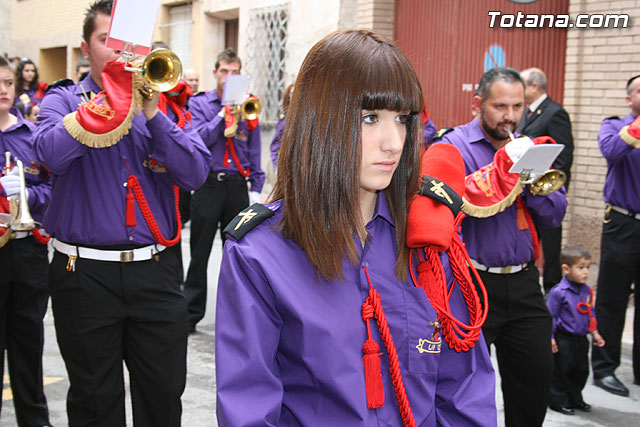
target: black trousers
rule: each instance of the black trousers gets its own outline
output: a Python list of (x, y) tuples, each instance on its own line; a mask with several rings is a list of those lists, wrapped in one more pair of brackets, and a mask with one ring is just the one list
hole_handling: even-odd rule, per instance
[(4, 374), (4, 352), (7, 351), (8, 368), (16, 416), (18, 425), (22, 427), (40, 426), (49, 424), (49, 417), (47, 403), (43, 390), (43, 379), (42, 359), (44, 340), (43, 318), (46, 312), (49, 294), (47, 283), (47, 273), (48, 267), (47, 246), (39, 243), (30, 236), (22, 239), (10, 240), (0, 251), (0, 379)]
[(552, 319), (544, 301), (538, 279), (538, 270), (531, 262), (528, 267), (518, 273), (510, 274), (495, 274), (484, 272), (479, 272), (488, 292), (489, 312), (483, 328), (483, 332), (487, 345), (495, 344), (501, 380), (504, 402), (506, 426), (541, 426), (547, 410), (552, 373), (552, 362), (551, 339)]
[(547, 294), (553, 286), (561, 281), (562, 277), (562, 274), (560, 262), (560, 256), (562, 237), (562, 226), (554, 228), (541, 228), (538, 230), (542, 245), (545, 262), (544, 266), (543, 281), (543, 286), (545, 290)]
[(67, 410), (70, 426), (114, 427), (125, 426), (125, 396), (123, 372), (123, 359), (129, 371), (134, 423), (136, 427), (159, 426), (175, 427), (180, 425), (182, 408), (180, 399), (186, 383), (187, 314), (185, 299), (179, 287), (178, 262), (174, 252), (164, 250), (151, 260), (126, 263), (93, 260), (77, 258), (74, 271), (67, 271), (68, 256), (55, 251), (49, 273), (52, 301), (58, 344), (69, 375), (70, 387), (67, 396)]
[(587, 337), (569, 334), (564, 333), (557, 331), (555, 337), (558, 348), (558, 352), (553, 355), (553, 376), (551, 388), (550, 404), (555, 406), (566, 407), (574, 407), (583, 402), (582, 393), (589, 374), (589, 368), (588, 355), (589, 345)]
[(626, 311), (631, 293), (631, 284), (635, 282), (634, 290), (634, 300), (635, 304), (634, 319), (633, 370), (636, 381), (640, 381), (640, 225), (640, 221), (612, 210), (605, 220), (602, 233), (601, 255), (597, 285), (595, 310), (598, 323), (598, 330), (606, 342), (604, 347), (592, 347), (592, 366), (595, 379), (614, 374), (620, 364), (621, 342), (624, 327)]
[(191, 226), (190, 243), (191, 259), (185, 283), (185, 294), (188, 302), (189, 318), (190, 326), (194, 327), (205, 316), (207, 295), (207, 270), (208, 262), (216, 232), (220, 229), (223, 243), (226, 239), (222, 231), (237, 214), (249, 205), (247, 181), (240, 175), (226, 175), (223, 181), (218, 180), (216, 174), (211, 173), (203, 186), (194, 192), (191, 202)]

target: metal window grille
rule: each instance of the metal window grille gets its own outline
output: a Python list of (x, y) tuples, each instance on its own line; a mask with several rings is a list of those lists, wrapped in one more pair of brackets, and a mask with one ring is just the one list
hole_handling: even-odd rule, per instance
[(288, 36), (288, 3), (264, 8), (253, 9), (249, 11), (249, 22), (247, 48), (246, 72), (249, 76), (251, 91), (260, 98), (262, 105), (261, 120), (268, 122), (274, 122), (278, 119), (281, 101), (285, 90), (285, 66), (288, 54), (286, 48)]

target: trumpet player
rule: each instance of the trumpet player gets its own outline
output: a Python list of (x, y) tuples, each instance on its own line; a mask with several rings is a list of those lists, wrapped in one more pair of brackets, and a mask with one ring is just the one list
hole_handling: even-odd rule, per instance
[(250, 204), (257, 202), (265, 180), (265, 174), (261, 168), (261, 143), (258, 119), (249, 120), (239, 115), (232, 114), (221, 104), (227, 76), (241, 74), (242, 61), (232, 49), (226, 49), (218, 55), (213, 72), (216, 82), (215, 90), (195, 95), (189, 102), (190, 111), (193, 115), (193, 125), (211, 151), (212, 158), (209, 175), (204, 185), (193, 193), (191, 204), (191, 235), (190, 239), (191, 260), (185, 284), (185, 294), (188, 300), (190, 331), (194, 333), (196, 325), (204, 316), (206, 308), (207, 286), (207, 266), (215, 234), (219, 228), (224, 242), (226, 236), (221, 232), (236, 215)]
[[(536, 226), (554, 227), (561, 224), (567, 205), (564, 189), (545, 196), (533, 196), (527, 188), (500, 212), (484, 218), (466, 217), (462, 224), (462, 231), (469, 254), (487, 289), (490, 309), (483, 331), (487, 345), (495, 344), (502, 383), (506, 426), (541, 426), (544, 419), (548, 403), (552, 369), (551, 332), (552, 320), (544, 301), (538, 280), (539, 274), (533, 263), (538, 254)], [(509, 68), (494, 68), (483, 75), (473, 100), (473, 106), (478, 114), (471, 122), (457, 127), (443, 136), (442, 142), (456, 146), (463, 155), (467, 176), (493, 162), (495, 153), (510, 142), (510, 133), (516, 129), (524, 108), (524, 82), (516, 70)], [(500, 194), (494, 175), (489, 179), (478, 173), (478, 187), (484, 189), (483, 197)], [(504, 201), (494, 200), (497, 205)]]
[(138, 92), (137, 73), (127, 71), (118, 59), (118, 52), (105, 46), (111, 22), (112, 0), (98, 0), (90, 5), (85, 15), (81, 48), (90, 65), (90, 74), (78, 84), (66, 81), (49, 90), (43, 102), (34, 138), (38, 157), (53, 175), (51, 203), (42, 222), (52, 236), (54, 251), (49, 278), (58, 344), (68, 372), (70, 386), (67, 396), (67, 413), (70, 426), (125, 426), (125, 398), (123, 360), (129, 371), (134, 426), (179, 426), (181, 422), (181, 396), (186, 382), (187, 306), (180, 288), (179, 261), (173, 252), (165, 250), (180, 240), (180, 225), (176, 202), (177, 187), (189, 190), (199, 187), (206, 179), (210, 153), (187, 119), (181, 128), (158, 108), (158, 92), (143, 100)]
[[(49, 294), (47, 283), (48, 260), (46, 244), (40, 243), (30, 231), (12, 231), (11, 226), (20, 219), (16, 218), (0, 227), (0, 334), (0, 379), (4, 372), (4, 354), (6, 349), (8, 360), (8, 368), (18, 426), (49, 426), (49, 417), (47, 403), (43, 390), (42, 373), (42, 358), (44, 339), (43, 318), (46, 312)], [(8, 197), (25, 202), (29, 206), (19, 206), (17, 210), (26, 210), (40, 222), (49, 199), (50, 185), (47, 175), (35, 161), (32, 139), (33, 124), (25, 119), (13, 105), (15, 90), (14, 75), (7, 60), (0, 56), (0, 151), (7, 154), (8, 160), (0, 179), (0, 211), (5, 214), (12, 214)], [(20, 179), (15, 163), (16, 158), (22, 160), (24, 171), (24, 181)]]

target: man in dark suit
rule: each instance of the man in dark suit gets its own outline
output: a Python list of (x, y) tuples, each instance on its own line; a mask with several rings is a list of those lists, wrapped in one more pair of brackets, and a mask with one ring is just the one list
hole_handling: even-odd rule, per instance
[[(569, 115), (560, 104), (553, 101), (547, 94), (547, 79), (543, 71), (537, 68), (531, 68), (521, 71), (521, 76), (525, 82), (525, 102), (529, 105), (522, 116), (518, 129), (519, 132), (532, 138), (540, 136), (550, 136), (558, 143), (566, 146), (554, 162), (553, 168), (566, 172), (567, 178), (565, 185), (568, 191), (570, 176), (570, 170), (573, 158), (573, 140)], [(562, 277), (559, 259), (562, 235), (562, 226), (555, 228), (539, 228), (539, 236), (541, 240), (545, 260), (543, 278), (543, 284), (546, 294), (557, 283), (561, 281)]]

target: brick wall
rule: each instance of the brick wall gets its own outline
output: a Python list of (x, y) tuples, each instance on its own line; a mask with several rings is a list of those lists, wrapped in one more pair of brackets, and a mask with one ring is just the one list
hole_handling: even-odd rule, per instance
[(373, 30), (384, 36), (388, 37), (389, 39), (393, 39), (394, 10), (395, 0), (358, 0), (357, 11), (357, 18), (358, 28), (369, 29)]
[(570, 0), (569, 14), (574, 18), (579, 14), (629, 14), (629, 28), (609, 29), (583, 29), (573, 28), (568, 30), (565, 78), (564, 106), (571, 116), (575, 146), (571, 188), (568, 195), (569, 206), (564, 225), (564, 243), (582, 244), (591, 251), (595, 262), (599, 262), (600, 238), (604, 204), (602, 197), (602, 190), (606, 173), (606, 163), (598, 149), (597, 136), (602, 120), (607, 117), (615, 115), (623, 116), (630, 112), (625, 100), (625, 85), (628, 78), (640, 72), (640, 0), (609, 1), (589, 0)]

